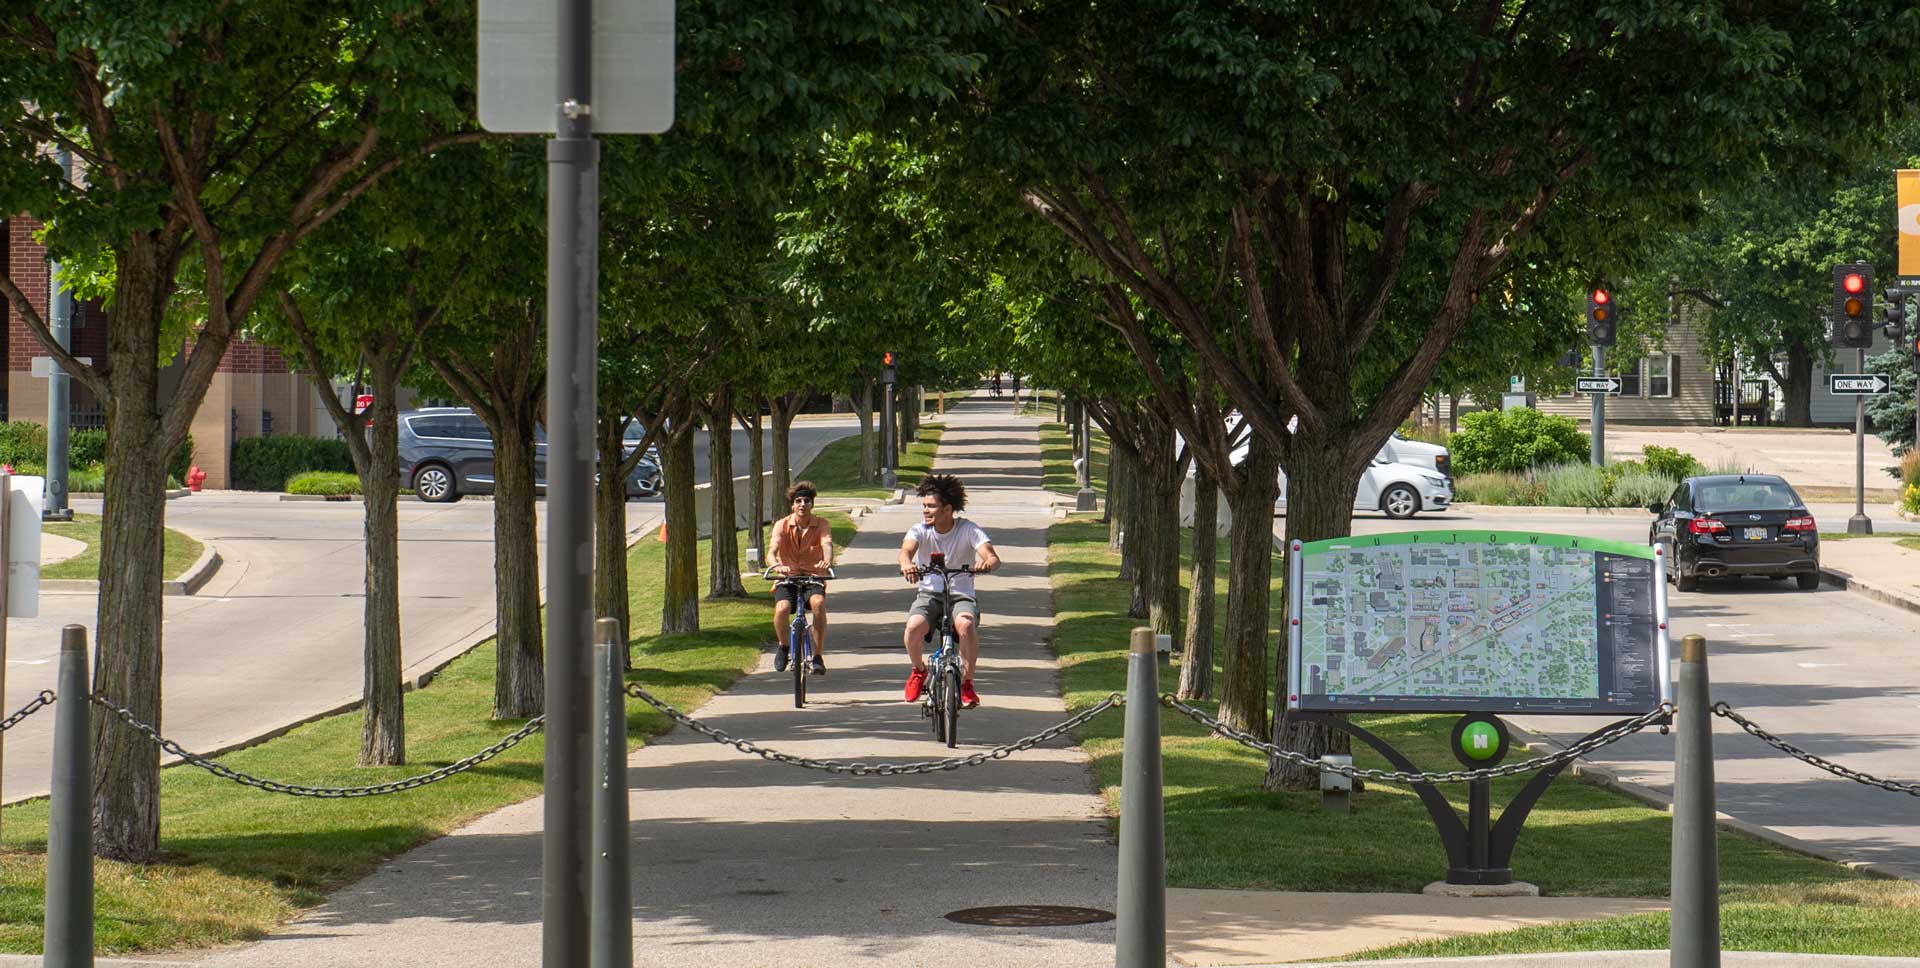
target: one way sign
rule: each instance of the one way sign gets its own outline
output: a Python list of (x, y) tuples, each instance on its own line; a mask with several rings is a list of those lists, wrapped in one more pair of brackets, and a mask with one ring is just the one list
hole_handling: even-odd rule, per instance
[(1576, 377), (1576, 390), (1581, 393), (1590, 394), (1618, 395), (1622, 392), (1623, 382), (1619, 377), (1611, 376), (1603, 376), (1593, 377)]
[(1876, 395), (1888, 392), (1892, 385), (1891, 379), (1883, 374), (1836, 374), (1829, 374), (1830, 393), (1837, 395)]

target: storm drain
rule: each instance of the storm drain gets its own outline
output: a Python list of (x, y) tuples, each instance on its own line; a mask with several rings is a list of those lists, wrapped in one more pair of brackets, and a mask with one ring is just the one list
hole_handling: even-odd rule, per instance
[(970, 908), (945, 914), (947, 920), (964, 924), (1003, 927), (1046, 927), (1098, 923), (1113, 920), (1114, 914), (1105, 910), (1083, 907), (1048, 905), (1010, 905)]

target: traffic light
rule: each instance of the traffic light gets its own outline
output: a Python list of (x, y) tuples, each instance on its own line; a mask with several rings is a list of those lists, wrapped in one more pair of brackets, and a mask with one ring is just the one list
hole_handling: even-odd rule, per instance
[(1609, 291), (1604, 288), (1594, 288), (1588, 292), (1586, 314), (1588, 343), (1593, 346), (1608, 347), (1615, 344), (1615, 330), (1617, 307)]
[(1838, 264), (1833, 268), (1834, 290), (1834, 346), (1850, 348), (1865, 348), (1872, 344), (1870, 311), (1871, 303), (1872, 271), (1869, 265), (1863, 263)]
[(1884, 291), (1883, 323), (1885, 332), (1889, 339), (1896, 342), (1901, 341), (1906, 330), (1905, 319), (1905, 308), (1906, 292), (1899, 288), (1889, 288)]
[(895, 354), (890, 351), (883, 352), (883, 365), (887, 367), (893, 367), (895, 364)]

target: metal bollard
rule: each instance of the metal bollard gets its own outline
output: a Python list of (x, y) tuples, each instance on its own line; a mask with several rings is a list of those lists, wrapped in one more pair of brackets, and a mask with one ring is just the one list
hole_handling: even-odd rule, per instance
[(85, 627), (67, 624), (62, 632), (56, 691), (53, 764), (52, 768), (45, 896), (45, 936), (43, 965), (47, 968), (91, 968), (94, 964), (94, 921), (88, 661)]
[(625, 691), (622, 661), (625, 644), (619, 641), (619, 623), (610, 617), (596, 620), (594, 654), (600, 687), (595, 692), (595, 728), (593, 749), (597, 780), (593, 802), (590, 946), (591, 968), (631, 968), (633, 962)]
[(1670, 968), (1719, 968), (1721, 963), (1714, 777), (1706, 640), (1700, 635), (1687, 635), (1683, 640), (1675, 712), (1676, 740), (1671, 869)]
[(1116, 965), (1120, 968), (1166, 968), (1166, 923), (1164, 813), (1157, 667), (1154, 631), (1149, 627), (1138, 627), (1131, 633), (1125, 718), (1117, 902)]

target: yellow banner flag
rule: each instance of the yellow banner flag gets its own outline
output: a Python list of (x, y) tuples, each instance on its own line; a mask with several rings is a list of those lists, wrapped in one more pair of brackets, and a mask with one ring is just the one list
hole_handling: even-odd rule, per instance
[(1896, 194), (1898, 237), (1897, 275), (1903, 279), (1920, 277), (1920, 169), (1896, 170)]

